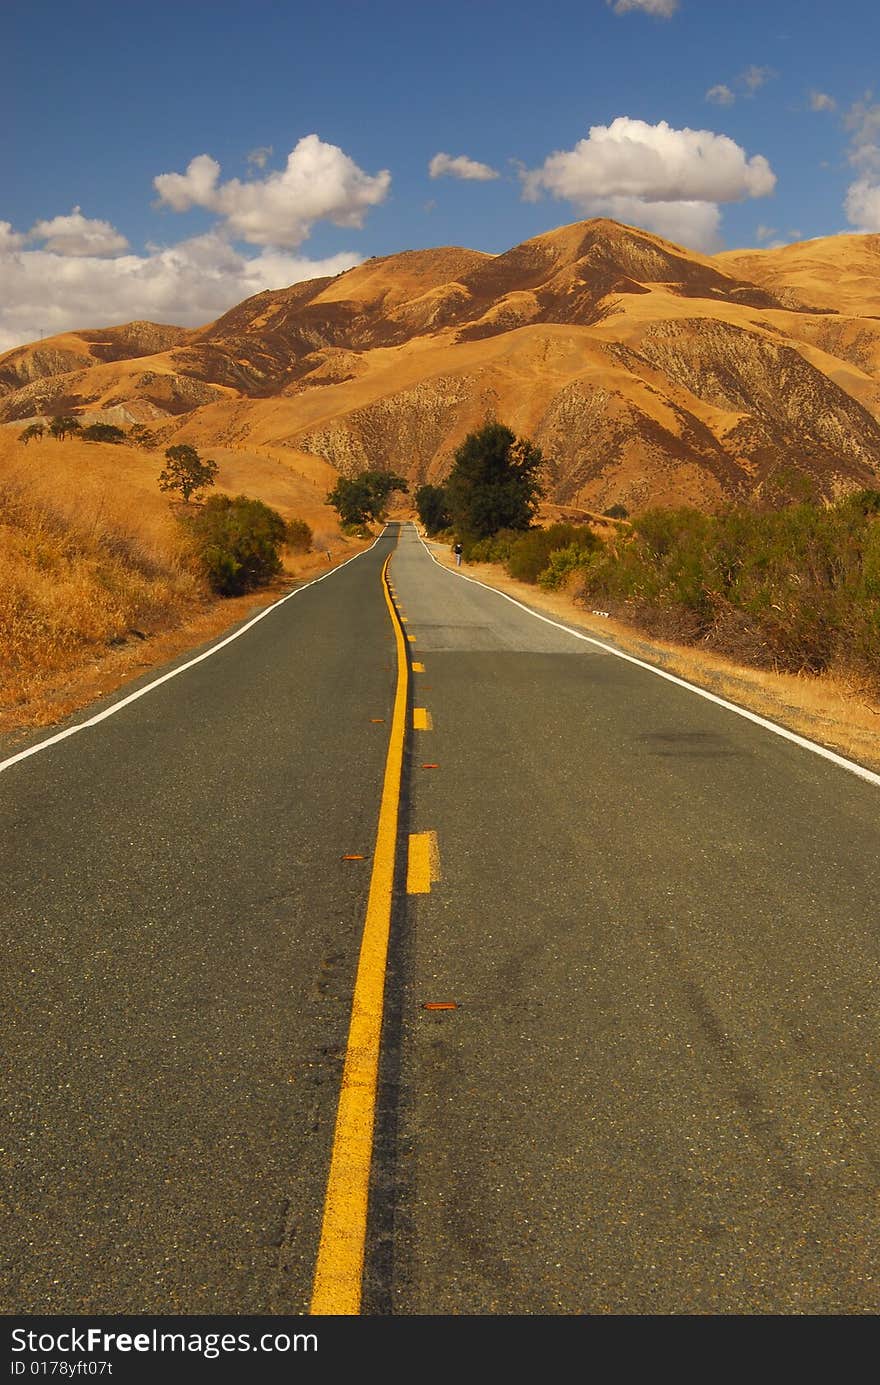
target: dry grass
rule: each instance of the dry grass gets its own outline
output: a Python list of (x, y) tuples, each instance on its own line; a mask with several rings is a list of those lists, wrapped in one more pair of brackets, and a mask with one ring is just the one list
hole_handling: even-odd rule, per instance
[(26, 449), (4, 437), (0, 455), (0, 716), (26, 704), (47, 687), (123, 643), (178, 624), (206, 601), (202, 583), (187, 564), (186, 553), (167, 504), (157, 495), (153, 503), (125, 478), (125, 457), (76, 456), (73, 450), (117, 454), (121, 449), (51, 442), (34, 442)]
[[(129, 447), (43, 440), (23, 446), (12, 429), (0, 429), (0, 731), (51, 724), (150, 668), (220, 634), (255, 609), (276, 599), (295, 582), (320, 574), (367, 546), (365, 542), (343, 539), (327, 520), (320, 502), (308, 514), (323, 523), (315, 535), (316, 553), (284, 555), (284, 574), (266, 591), (233, 600), (214, 599), (191, 567), (173, 505), (157, 489), (161, 457)], [(245, 489), (270, 503), (279, 497), (262, 494), (267, 478), (254, 466), (252, 475), (230, 477)], [(294, 513), (293, 504), (281, 504), (287, 518)]]

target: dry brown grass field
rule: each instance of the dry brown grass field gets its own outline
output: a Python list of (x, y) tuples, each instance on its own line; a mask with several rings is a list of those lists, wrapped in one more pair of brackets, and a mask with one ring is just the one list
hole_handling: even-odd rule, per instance
[(267, 455), (218, 448), (218, 490), (244, 492), (275, 506), (286, 518), (301, 517), (312, 526), (315, 537), (313, 553), (285, 555), (285, 574), (265, 593), (229, 600), (213, 598), (193, 568), (176, 514), (180, 507), (157, 489), (163, 455), (125, 446), (45, 439), (20, 444), (17, 429), (0, 428), (0, 731), (51, 723), (148, 668), (214, 636), (291, 585), (351, 556), (366, 544), (341, 536), (334, 512), (323, 504), (324, 478)]

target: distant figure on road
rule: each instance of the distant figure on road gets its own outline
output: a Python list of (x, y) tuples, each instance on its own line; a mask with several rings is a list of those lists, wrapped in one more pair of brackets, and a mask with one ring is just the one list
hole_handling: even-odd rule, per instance
[(456, 566), (460, 566), (462, 561), (463, 548), (460, 542), (456, 542), (453, 548), (453, 552), (455, 556)]

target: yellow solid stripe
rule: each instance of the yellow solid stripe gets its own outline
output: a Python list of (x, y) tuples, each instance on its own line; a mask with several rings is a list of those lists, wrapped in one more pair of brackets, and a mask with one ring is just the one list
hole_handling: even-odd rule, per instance
[(429, 709), (417, 707), (413, 709), (413, 730), (424, 730), (428, 731), (433, 730), (433, 721)]
[(408, 848), (407, 894), (425, 894), (430, 893), (432, 883), (440, 879), (439, 862), (439, 847), (435, 831), (410, 834)]
[(312, 1315), (356, 1315), (360, 1312), (383, 1001), (390, 922), (408, 691), (408, 673), (403, 636), (385, 580), (390, 556), (383, 568), (383, 589), (394, 629), (398, 662), (398, 675), (364, 930), (359, 958), (310, 1311)]

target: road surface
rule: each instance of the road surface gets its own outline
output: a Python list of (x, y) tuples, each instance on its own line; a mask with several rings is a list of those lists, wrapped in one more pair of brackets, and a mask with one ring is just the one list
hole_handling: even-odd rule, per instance
[(379, 576), (387, 555), (412, 667), (362, 1311), (370, 1314), (875, 1313), (880, 1307), (880, 1000), (880, 942), (876, 910), (880, 788), (714, 703), (546, 622), (434, 563), (412, 527), (391, 527), (370, 552), (293, 598), (217, 653), (108, 719), (0, 773), (4, 842), (5, 1006), (10, 1025), (4, 1181), (10, 1192), (3, 1277), (5, 1311), (301, 1313), (310, 1300), (397, 675), (395, 639)]

